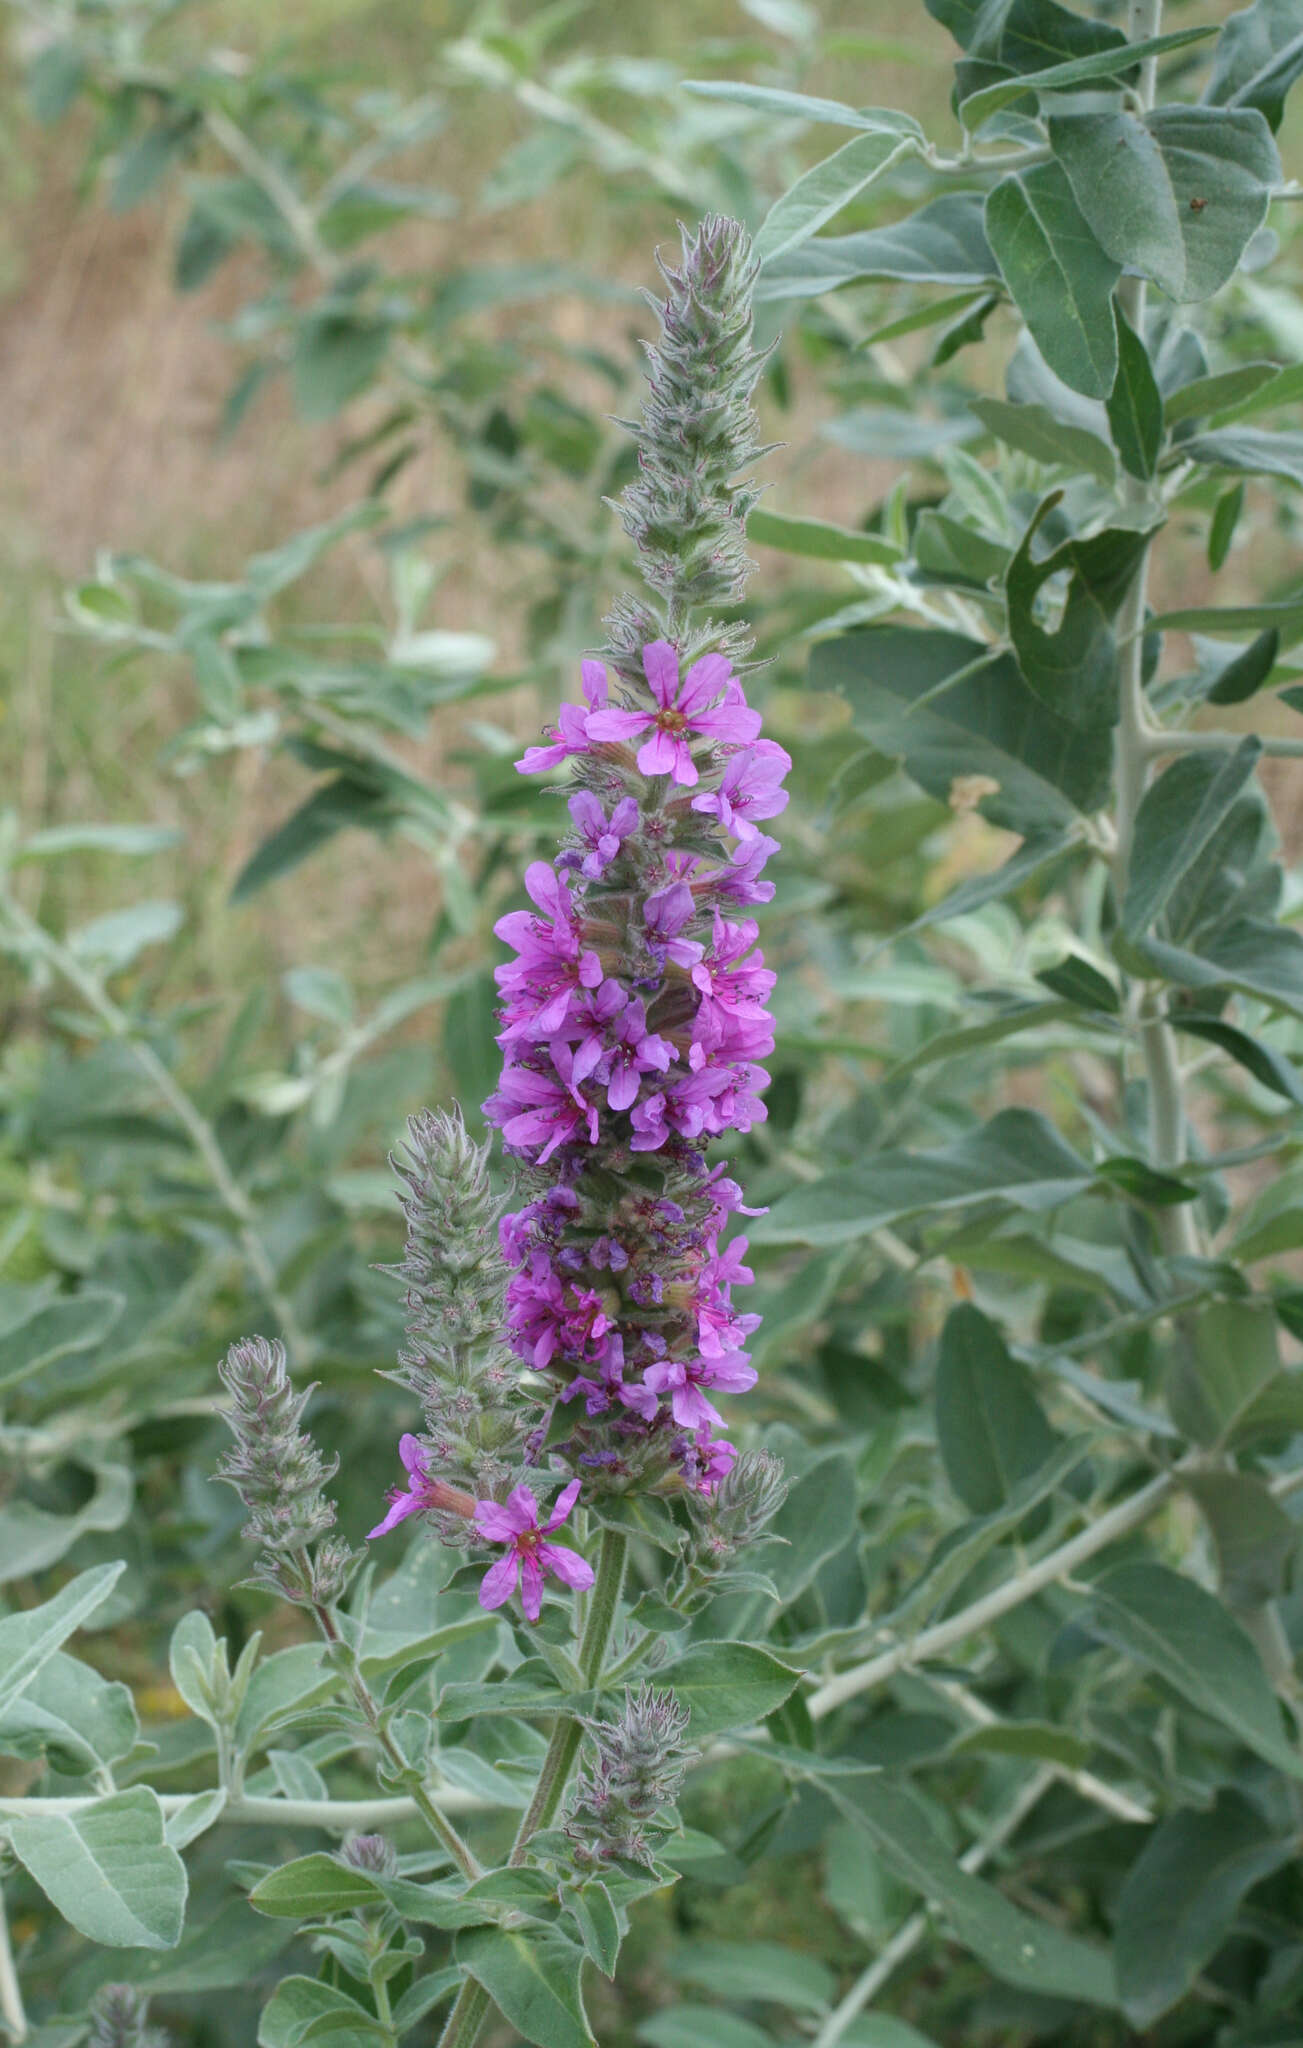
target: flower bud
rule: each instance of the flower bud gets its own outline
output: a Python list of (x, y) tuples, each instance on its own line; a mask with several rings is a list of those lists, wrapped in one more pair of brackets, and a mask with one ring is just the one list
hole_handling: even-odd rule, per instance
[(256, 1577), (295, 1600), (307, 1596), (299, 1559), (317, 1539), (333, 1528), (336, 1511), (323, 1489), (338, 1467), (338, 1459), (324, 1461), (300, 1420), (314, 1387), (296, 1394), (288, 1373), (284, 1348), (279, 1342), (252, 1336), (233, 1345), (218, 1371), (232, 1402), (226, 1418), (235, 1442), (220, 1462), (217, 1476), (235, 1489), (249, 1514), (244, 1537), (264, 1546)]
[(87, 2048), (170, 2048), (170, 2037), (164, 2030), (148, 2026), (148, 1998), (127, 1984), (110, 1984), (102, 1987), (92, 2000), (90, 2008), (91, 2030), (87, 2040)]
[(584, 1870), (617, 1860), (652, 1866), (657, 1840), (677, 1824), (670, 1812), (688, 1767), (696, 1753), (683, 1742), (690, 1716), (671, 1691), (657, 1691), (645, 1683), (636, 1694), (626, 1689), (623, 1713), (615, 1722), (586, 1721), (590, 1744), (564, 1825), (576, 1866)]

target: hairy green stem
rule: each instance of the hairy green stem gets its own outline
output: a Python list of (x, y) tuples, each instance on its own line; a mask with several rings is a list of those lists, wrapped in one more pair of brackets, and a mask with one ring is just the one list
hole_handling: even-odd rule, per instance
[(411, 1768), (383, 1722), (378, 1704), (361, 1671), (354, 1653), (343, 1641), (329, 1608), (321, 1603), (313, 1603), (313, 1611), (325, 1641), (335, 1652), (348, 1660), (344, 1668), (350, 1691), (369, 1728), (394, 1769), (411, 1783), (411, 1796), (416, 1808), (437, 1840), (446, 1850), (470, 1882), (484, 1874), (477, 1860), (456, 1829), (439, 1808), (424, 1785), (414, 1780)]
[[(585, 1682), (594, 1689), (599, 1683), (619, 1604), (626, 1564), (627, 1537), (609, 1528), (604, 1530), (578, 1660)], [(516, 1867), (524, 1862), (531, 1837), (554, 1820), (583, 1737), (583, 1725), (576, 1719), (558, 1720), (545, 1756), (531, 1803), (521, 1821), (508, 1863)], [(460, 1990), (438, 2048), (472, 2048), (492, 2004), (488, 1995), (476, 1981), (468, 1978)]]
[[(600, 1679), (623, 1584), (628, 1540), (622, 1533), (605, 1528), (579, 1656), (580, 1667), (589, 1688), (595, 1688)], [(531, 1835), (552, 1823), (564, 1792), (584, 1733), (581, 1721), (559, 1719), (550, 1742), (531, 1803), (521, 1821), (509, 1861), (515, 1866), (523, 1862)]]

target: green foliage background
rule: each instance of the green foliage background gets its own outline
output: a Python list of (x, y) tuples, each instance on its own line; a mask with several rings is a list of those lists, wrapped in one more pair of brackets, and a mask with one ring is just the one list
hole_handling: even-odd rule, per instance
[[(212, 1783), (218, 1744), (186, 1661), (263, 1636), (292, 1706), (308, 1681), (293, 1622), (244, 1587), (236, 1502), (214, 1487), (216, 1358), (251, 1326), (280, 1330), (308, 1378), (350, 1537), (373, 1521), (407, 1412), (376, 1374), (401, 1341), (387, 1149), (420, 1103), (481, 1100), (493, 1076), (491, 928), (558, 812), (510, 763), (571, 682), (625, 569), (609, 496), (627, 476), (651, 249), (710, 206), (759, 224), (805, 170), (845, 143), (826, 184), (770, 220), (761, 330), (780, 339), (762, 393), (773, 489), (752, 529), (767, 725), (796, 758), (778, 897), (763, 919), (782, 1025), (768, 1122), (733, 1153), (762, 1221), (756, 1433), (786, 1457), (795, 1487), (768, 1564), (780, 1593), (716, 1602), (708, 1635), (760, 1639), (810, 1676), (749, 1751), (692, 1779), (683, 1882), (639, 1907), (616, 1981), (588, 1993), (602, 2048), (1169, 2042), (1240, 2048), (1303, 2039), (1298, 1863), (1299, 1079), (1297, 820), (1300, 442), (1297, 205), (1272, 208), (1279, 245), (1166, 328), (1115, 316), (1115, 237), (1139, 232), (1089, 116), (1055, 101), (1054, 159), (1011, 174), (981, 223), (903, 265), (866, 238), (935, 198), (934, 165), (877, 131), (811, 127), (794, 106), (682, 90), (709, 78), (907, 110), (953, 160), (952, 37), (920, 6), (419, 7), (31, 5), (13, 8), (3, 159), (9, 476), (3, 491), (5, 879), (0, 1147), (0, 1644), (16, 1658), (61, 1588), (126, 1560), (42, 1707), (72, 1728), (0, 1719), (0, 1804), (119, 1787), (153, 1852), (148, 1783), (173, 1800)], [(278, 1976), (319, 1969), (293, 1917), (254, 1916), (239, 1895), (266, 1867), (321, 1847), (313, 1830), (222, 1825), (195, 1808), (186, 1945), (91, 1949), (23, 1819), (3, 1871), (12, 1937), (44, 2048), (85, 2039), (88, 1997), (112, 1977), (156, 1986), (156, 2018), (193, 2043), (301, 2040), (304, 2014), (258, 2019)], [(1026, 74), (1101, 46), (1098, 22), (1058, 48), (1058, 10), (936, 8), (961, 41), (960, 96), (1016, 82), (983, 149), (1028, 147)], [(358, 1747), (307, 1718), (245, 1723), (250, 1797), (369, 1796)], [(1139, 724), (1113, 749), (1143, 502), (1161, 461), (1167, 523), (1151, 576), (1144, 718), (1230, 740), (1150, 750), (1163, 772), (1141, 796)], [(439, 1560), (419, 1545), (384, 1590), (416, 1684), (477, 1686), (493, 1669), (476, 1644), (424, 1649)], [(1153, 276), (1219, 287), (1250, 236), (1222, 220), (1213, 185), (1186, 191)], [(529, 1718), (452, 1720), (466, 1784), (536, 1745)], [(1203, 88), (1206, 46), (1165, 58), (1168, 97)], [(1303, 23), (1260, 0), (1253, 31), (1287, 52)], [(1164, 29), (1222, 25), (1226, 8), (1180, 6)], [(1293, 103), (1277, 136), (1287, 177), (1300, 161)], [(1019, 352), (1023, 321), (1064, 382)], [(862, 2012), (834, 2014), (878, 1959)]]

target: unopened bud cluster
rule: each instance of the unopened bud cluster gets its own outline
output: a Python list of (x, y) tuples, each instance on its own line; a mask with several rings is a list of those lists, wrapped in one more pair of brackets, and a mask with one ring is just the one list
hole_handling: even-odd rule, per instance
[(383, 1878), (393, 1878), (399, 1874), (398, 1855), (392, 1844), (383, 1836), (376, 1834), (359, 1834), (347, 1839), (339, 1852), (339, 1860), (350, 1868)]
[[(503, 1204), (490, 1191), (487, 1164), (490, 1146), (477, 1146), (466, 1132), (459, 1108), (449, 1114), (425, 1111), (409, 1120), (407, 1145), (391, 1161), (405, 1188), (401, 1200), (408, 1228), (403, 1262), (388, 1269), (406, 1285), (407, 1341), (394, 1377), (412, 1390), (422, 1406), (430, 1467), (451, 1485), (465, 1487), (474, 1497), (491, 1495), (515, 1475), (525, 1460), (526, 1438), (538, 1419), (537, 1406), (522, 1395), (519, 1368), (502, 1338), (504, 1291), (509, 1272), (499, 1245), (498, 1222)], [(437, 1515), (446, 1540), (466, 1540), (465, 1516)]]
[(324, 1490), (337, 1469), (338, 1459), (325, 1460), (300, 1422), (314, 1387), (296, 1393), (289, 1376), (284, 1348), (279, 1342), (255, 1336), (233, 1344), (218, 1371), (232, 1404), (226, 1418), (235, 1442), (219, 1463), (218, 1476), (236, 1490), (248, 1513), (244, 1537), (263, 1546), (254, 1579), (292, 1600), (336, 1598), (347, 1572), (350, 1554), (339, 1538), (330, 1537), (311, 1564), (306, 1553), (332, 1530), (337, 1511)]
[(87, 2038), (87, 2048), (170, 2048), (170, 2036), (162, 2029), (148, 2025), (148, 1998), (127, 1984), (110, 1984), (102, 1987), (93, 2000), (90, 2008), (91, 2030)]
[(689, 1714), (670, 1691), (658, 1692), (645, 1683), (636, 1693), (626, 1690), (624, 1709), (616, 1722), (586, 1721), (591, 1742), (564, 1825), (575, 1867), (586, 1871), (619, 1861), (652, 1866), (658, 1841), (678, 1826), (673, 1810), (688, 1765), (696, 1753), (684, 1743)]
[(683, 1544), (678, 1585), (673, 1596), (675, 1605), (689, 1613), (705, 1596), (713, 1597), (749, 1571), (746, 1558), (784, 1502), (789, 1487), (781, 1460), (766, 1450), (744, 1451), (710, 1494), (696, 1494), (687, 1500), (691, 1529)]

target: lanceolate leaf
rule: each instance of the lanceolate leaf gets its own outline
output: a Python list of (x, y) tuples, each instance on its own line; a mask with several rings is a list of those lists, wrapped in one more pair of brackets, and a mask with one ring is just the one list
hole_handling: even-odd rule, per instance
[[(1073, 727), (1090, 729), (1111, 726), (1118, 716), (1117, 649), (1112, 624), (1150, 543), (1151, 533), (1131, 528), (1107, 529), (1086, 539), (1071, 539), (1037, 561), (1032, 558), (1032, 543), (1041, 522), (1058, 501), (1058, 492), (1044, 501), (1033, 517), (1006, 574), (1010, 634), (1023, 678), (1046, 707)], [(1050, 576), (1067, 571), (1071, 578), (1062, 616), (1055, 632), (1048, 632), (1035, 617), (1036, 598)]]
[(755, 1242), (825, 1244), (848, 1243), (886, 1224), (898, 1222), (926, 1210), (949, 1211), (976, 1202), (1001, 1201), (1034, 1214), (1049, 1211), (1084, 1191), (1094, 1176), (1091, 1168), (1038, 1113), (1011, 1108), (951, 1146), (916, 1153), (884, 1152), (782, 1197), (766, 1218), (759, 1219), (750, 1234)]
[(902, 549), (882, 535), (844, 527), (816, 519), (782, 515), (761, 507), (750, 513), (747, 526), (747, 538), (751, 544), (771, 547), (785, 553), (825, 560), (889, 565), (901, 559)]
[(1030, 92), (1059, 92), (1094, 81), (1127, 81), (1142, 60), (1159, 56), (1205, 38), (1216, 31), (1208, 27), (1186, 29), (1105, 50), (992, 84), (972, 93), (961, 101), (958, 111), (965, 126), (974, 131), (995, 113)]
[(1105, 398), (1113, 388), (1118, 366), (1118, 350), (1111, 295), (1121, 270), (1104, 252), (1083, 217), (1060, 165), (1050, 162), (1006, 177), (989, 194), (984, 215), (987, 237), (1010, 292), (1049, 367), (1073, 389), (1093, 398)]
[(1259, 109), (1274, 130), (1280, 126), (1286, 93), (1303, 71), (1303, 26), (1296, 0), (1256, 0), (1254, 5), (1232, 15), (1222, 29), (1204, 99), (1212, 104)]
[(1091, 1631), (1150, 1670), (1206, 1716), (1228, 1728), (1257, 1755), (1295, 1777), (1303, 1777), (1303, 1756), (1285, 1736), (1281, 1711), (1252, 1642), (1215, 1597), (1187, 1577), (1156, 1564), (1138, 1563), (1118, 1567), (1095, 1582), (1090, 1611)]
[(120, 1562), (99, 1566), (81, 1573), (42, 1606), (0, 1618), (0, 1713), (21, 1693), (64, 1642), (102, 1606), (126, 1566)]
[(1209, 1811), (1184, 1809), (1167, 1816), (1152, 1832), (1117, 1899), (1115, 1953), (1120, 1999), (1132, 2025), (1146, 2030), (1187, 1992), (1200, 1970), (1214, 1956), (1231, 1929), (1239, 1903), (1253, 1886), (1294, 1857), (1294, 1844), (1272, 1833), (1255, 1807), (1235, 1792), (1223, 1792)]
[(1218, 468), (1247, 474), (1274, 476), (1296, 485), (1303, 485), (1303, 431), (1284, 431), (1272, 432), (1239, 427), (1218, 430), (1195, 436), (1182, 444), (1182, 456)]
[(1154, 923), (1175, 888), (1227, 816), (1253, 772), (1263, 749), (1257, 739), (1248, 735), (1232, 756), (1188, 754), (1173, 762), (1146, 791), (1137, 814), (1133, 854), (1123, 909), (1123, 925), (1129, 936), (1138, 937)]
[(1239, 703), (1253, 695), (1269, 677), (1275, 664), (1280, 644), (1279, 631), (1269, 629), (1256, 637), (1248, 647), (1227, 663), (1208, 692), (1207, 701), (1214, 704)]
[(1270, 189), (1281, 179), (1279, 157), (1264, 118), (1255, 111), (1167, 106), (1140, 118), (1128, 112), (1076, 113), (1053, 116), (1049, 124), (1053, 152), (1065, 169), (1079, 205), (1102, 246), (1118, 264), (1141, 272), (1178, 303), (1209, 298), (1229, 279), (1266, 213)]
[(1144, 481), (1154, 474), (1163, 437), (1163, 402), (1145, 345), (1128, 324), (1119, 305), (1115, 307), (1118, 344), (1118, 367), (1114, 386), (1108, 398), (1108, 418), (1121, 461), (1130, 474)]
[(1113, 452), (1106, 442), (1088, 430), (1056, 417), (1048, 407), (1033, 403), (1017, 403), (985, 398), (970, 400), (969, 409), (999, 438), (1050, 468), (1060, 466), (1084, 471), (1111, 485), (1117, 475)]
[(990, 821), (1026, 836), (1046, 836), (1069, 825), (1077, 814), (1094, 812), (1107, 801), (1113, 755), (1107, 730), (1085, 732), (1045, 704), (1025, 683), (1014, 660), (955, 633), (881, 626), (817, 645), (810, 660), (813, 686), (839, 690), (849, 700), (856, 729), (883, 752), (903, 758), (911, 776), (932, 795), (946, 801), (973, 776), (983, 778), (977, 806)]
[(1004, 1506), (1018, 1485), (1043, 1466), (1054, 1447), (1055, 1436), (1043, 1414), (1026, 1371), (1012, 1359), (995, 1325), (972, 1304), (962, 1303), (951, 1311), (942, 1333), (935, 1390), (938, 1435), (943, 1463), (952, 1486), (974, 1514), (987, 1515)]
[(856, 281), (876, 279), (911, 281), (927, 284), (982, 285), (999, 275), (983, 229), (981, 196), (974, 194), (945, 194), (894, 225), (840, 237), (817, 238), (764, 265), (755, 291), (757, 302), (812, 297)]
[(753, 252), (763, 263), (779, 257), (813, 236), (825, 223), (870, 186), (903, 153), (915, 147), (911, 139), (888, 132), (871, 132), (855, 137), (827, 159), (808, 170), (786, 194), (775, 203), (754, 238)]
[(1059, 0), (926, 0), (928, 12), (945, 26), (970, 56), (994, 62), (1020, 74), (1034, 74), (1050, 62), (1066, 62), (1126, 48), (1126, 39), (1118, 28), (1090, 19), (1059, 4)]
[(892, 1869), (924, 1897), (942, 1910), (948, 1930), (998, 1977), (1019, 1987), (1107, 2008), (1116, 1998), (1110, 1961), (1102, 1952), (1019, 1910), (997, 1890), (963, 1871), (936, 1833), (922, 1804), (885, 1774), (858, 1778), (829, 1777), (822, 1788), (847, 1818), (863, 1830)]
[(1174, 1018), (1179, 1029), (1218, 1045), (1260, 1083), (1286, 1099), (1303, 1108), (1303, 1084), (1294, 1065), (1288, 1058), (1249, 1033), (1218, 1018), (1177, 1011)]

